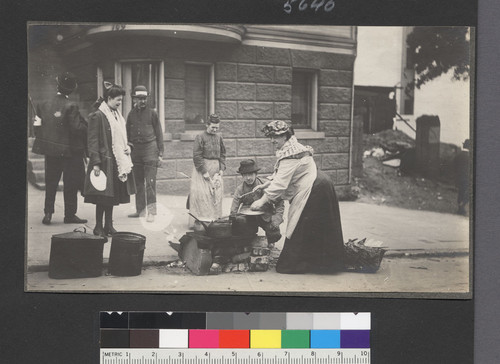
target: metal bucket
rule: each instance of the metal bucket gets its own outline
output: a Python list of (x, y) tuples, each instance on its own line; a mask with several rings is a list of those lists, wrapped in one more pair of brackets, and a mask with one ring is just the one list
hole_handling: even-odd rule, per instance
[(136, 276), (141, 274), (145, 245), (146, 237), (140, 234), (129, 232), (118, 232), (112, 235), (112, 241), (110, 253), (108, 270), (110, 274), (118, 276)]

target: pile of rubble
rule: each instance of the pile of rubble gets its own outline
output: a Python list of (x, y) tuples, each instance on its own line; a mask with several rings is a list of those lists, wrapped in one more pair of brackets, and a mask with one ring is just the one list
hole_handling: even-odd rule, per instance
[(262, 236), (257, 236), (248, 246), (236, 247), (237, 248), (231, 247), (235, 250), (219, 248), (214, 251), (213, 263), (210, 269), (210, 274), (216, 274), (232, 272), (245, 272), (249, 271), (254, 272), (260, 272), (267, 271), (269, 268), (271, 249), (267, 247), (267, 239)]

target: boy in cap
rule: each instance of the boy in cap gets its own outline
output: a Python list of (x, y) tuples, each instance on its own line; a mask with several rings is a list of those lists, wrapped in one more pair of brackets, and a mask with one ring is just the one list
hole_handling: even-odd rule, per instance
[[(265, 183), (257, 176), (257, 172), (260, 170), (254, 160), (245, 160), (240, 163), (240, 168), (236, 171), (242, 175), (243, 181), (237, 188), (233, 196), (233, 200), (231, 208), (231, 216), (234, 216), (240, 209), (241, 205), (249, 208), (253, 202), (260, 199), (264, 193), (262, 189), (257, 189), (254, 191), (255, 187)], [(264, 214), (257, 216), (247, 216), (247, 223), (255, 223), (256, 232), (259, 226), (265, 231), (269, 246), (272, 247), (281, 237), (279, 225), (283, 222), (284, 204), (283, 199), (275, 203), (269, 203), (264, 206)]]
[(135, 86), (132, 96), (134, 103), (134, 107), (130, 112), (126, 121), (128, 139), (133, 145), (131, 156), (132, 158), (134, 176), (137, 190), (136, 197), (136, 212), (127, 216), (131, 217), (138, 217), (147, 212), (147, 222), (153, 222), (156, 214), (156, 182), (157, 168), (162, 159), (164, 149), (163, 140), (163, 133), (157, 112), (147, 105), (148, 89), (144, 86)]

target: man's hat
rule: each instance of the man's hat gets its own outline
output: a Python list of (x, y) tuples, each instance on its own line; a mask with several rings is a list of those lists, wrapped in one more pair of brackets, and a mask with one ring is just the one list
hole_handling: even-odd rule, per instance
[(240, 166), (237, 172), (241, 174), (251, 173), (256, 172), (260, 170), (254, 160), (245, 160), (240, 162)]
[(73, 74), (69, 72), (65, 72), (57, 76), (56, 81), (57, 79), (58, 88), (61, 93), (68, 94), (72, 93), (76, 88), (77, 86), (76, 76)]
[(146, 87), (141, 85), (139, 85), (135, 87), (133, 91), (132, 97), (147, 97), (148, 95), (148, 91)]

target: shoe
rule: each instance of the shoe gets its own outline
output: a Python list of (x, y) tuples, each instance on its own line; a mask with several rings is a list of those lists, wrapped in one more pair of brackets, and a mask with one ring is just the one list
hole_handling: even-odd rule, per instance
[(64, 223), (69, 224), (82, 224), (87, 223), (88, 220), (86, 219), (81, 219), (75, 215), (72, 216), (64, 218)]
[(116, 233), (117, 233), (117, 231), (112, 225), (110, 226), (104, 226), (104, 232), (107, 236), (111, 236)]
[(151, 214), (150, 213), (147, 217), (146, 221), (149, 222), (154, 222), (155, 216)]
[(93, 233), (94, 235), (103, 237), (107, 240), (105, 231), (104, 230), (101, 226), (96, 226), (93, 231)]
[(138, 218), (140, 217), (140, 213), (138, 212), (134, 212), (136, 213), (129, 214), (128, 217), (131, 218)]
[(51, 223), (52, 213), (45, 213), (44, 217), (42, 221), (42, 223), (46, 225), (50, 225)]

